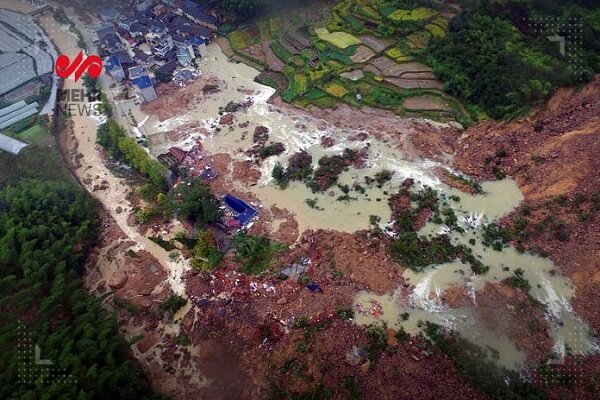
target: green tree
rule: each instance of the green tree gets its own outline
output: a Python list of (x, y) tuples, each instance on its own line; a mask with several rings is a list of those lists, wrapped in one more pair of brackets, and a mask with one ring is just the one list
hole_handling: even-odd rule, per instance
[(208, 186), (199, 179), (191, 179), (182, 182), (175, 187), (169, 192), (167, 197), (170, 211), (180, 217), (194, 222), (197, 227), (202, 227), (211, 222), (215, 222), (220, 220), (222, 213), (218, 199), (213, 195)]
[[(90, 399), (158, 399), (130, 357), (128, 344), (119, 334), (116, 320), (102, 308), (99, 299), (89, 296), (82, 284), (81, 275), (87, 253), (94, 243), (98, 226), (95, 201), (73, 184), (57, 183), (27, 180), (0, 190), (0, 398), (61, 400)], [(44, 357), (53, 360), (53, 368), (60, 368), (70, 377), (66, 380), (51, 377), (46, 366), (31, 366), (33, 354), (18, 344), (24, 332), (30, 333), (33, 342), (43, 350)]]

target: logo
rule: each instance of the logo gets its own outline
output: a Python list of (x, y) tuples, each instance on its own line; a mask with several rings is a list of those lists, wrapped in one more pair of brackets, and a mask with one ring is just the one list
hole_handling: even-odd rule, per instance
[(98, 78), (100, 75), (103, 67), (101, 58), (97, 55), (91, 55), (84, 58), (83, 51), (80, 51), (72, 63), (69, 57), (63, 54), (58, 57), (55, 64), (55, 73), (61, 78), (66, 79), (74, 73), (75, 82), (81, 77), (86, 71), (91, 78)]
[(86, 116), (98, 116), (102, 115), (101, 104), (101, 99), (100, 92), (96, 89), (89, 90), (85, 89), (62, 89), (57, 92), (58, 108), (64, 115), (69, 116), (75, 115)]

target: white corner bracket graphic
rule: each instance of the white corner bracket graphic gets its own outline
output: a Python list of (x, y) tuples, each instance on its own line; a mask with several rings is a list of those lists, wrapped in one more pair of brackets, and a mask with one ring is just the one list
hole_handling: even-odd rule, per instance
[(548, 40), (552, 42), (558, 42), (560, 47), (559, 46), (559, 51), (563, 58), (566, 54), (566, 41), (564, 36), (554, 35), (552, 36), (547, 36)]
[(53, 363), (51, 360), (47, 359), (41, 359), (41, 352), (40, 348), (36, 343), (35, 348), (35, 365), (53, 365)]

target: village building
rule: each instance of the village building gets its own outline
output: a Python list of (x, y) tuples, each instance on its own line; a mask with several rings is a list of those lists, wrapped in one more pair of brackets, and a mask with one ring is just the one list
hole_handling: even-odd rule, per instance
[(132, 80), (132, 84), (136, 87), (138, 95), (143, 103), (147, 103), (152, 101), (156, 99), (157, 95), (150, 78), (148, 75), (143, 75)]
[(114, 79), (118, 81), (122, 81), (126, 78), (124, 70), (117, 56), (113, 55), (108, 57), (105, 63), (105, 68), (108, 74)]
[(116, 21), (120, 14), (118, 11), (113, 8), (105, 7), (100, 10), (100, 16), (102, 20), (108, 23), (112, 23)]

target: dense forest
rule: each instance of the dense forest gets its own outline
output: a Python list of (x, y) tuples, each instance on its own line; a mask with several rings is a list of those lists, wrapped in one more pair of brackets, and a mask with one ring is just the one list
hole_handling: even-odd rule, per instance
[[(600, 9), (591, 9), (593, 1), (575, 1), (547, 0), (495, 2), (482, 0), (465, 2), (463, 10), (450, 22), (448, 34), (430, 48), (425, 60), (445, 84), (445, 91), (479, 107), (493, 118), (513, 118), (525, 115), (530, 108), (546, 98), (558, 87), (576, 85), (590, 80), (595, 73), (600, 71), (600, 42), (596, 39), (600, 33)], [(565, 38), (565, 53), (561, 54), (560, 43), (548, 39), (555, 36)]]
[[(81, 277), (86, 252), (95, 240), (98, 225), (95, 205), (88, 195), (73, 184), (25, 180), (17, 184), (3, 188), (0, 192), (0, 349), (0, 399), (120, 399), (159, 398), (150, 390), (147, 382), (129, 355), (127, 342), (119, 335), (116, 320), (101, 307), (99, 300), (89, 295), (83, 287)], [(34, 342), (41, 352), (36, 357), (51, 361), (53, 365), (40, 365), (34, 363)], [(31, 344), (22, 342), (31, 334)]]

